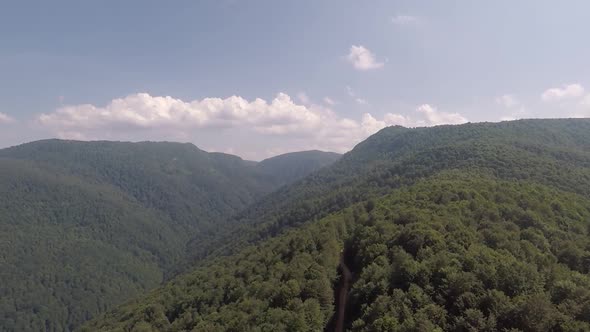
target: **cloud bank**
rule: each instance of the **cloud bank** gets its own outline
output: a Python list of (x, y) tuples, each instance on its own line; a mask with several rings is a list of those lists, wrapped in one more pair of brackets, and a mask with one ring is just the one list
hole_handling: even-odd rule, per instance
[(442, 112), (427, 104), (419, 106), (411, 117), (387, 112), (380, 120), (369, 113), (365, 113), (357, 120), (340, 116), (329, 107), (313, 104), (304, 105), (296, 103), (288, 94), (280, 93), (270, 102), (259, 98), (250, 101), (238, 96), (232, 96), (224, 99), (218, 98), (206, 98), (201, 100), (185, 101), (168, 96), (152, 96), (146, 93), (139, 93), (112, 100), (106, 105), (101, 107), (89, 104), (64, 106), (51, 113), (41, 114), (37, 119), (38, 123), (60, 138), (89, 140), (99, 139), (158, 140), (169, 137), (193, 142), (200, 146), (200, 135), (223, 138), (236, 132), (240, 132), (251, 141), (277, 142), (276, 148), (286, 145), (291, 146), (291, 150), (316, 148), (341, 152), (345, 152), (370, 135), (389, 125), (422, 126), (465, 123), (466, 119), (459, 114)]

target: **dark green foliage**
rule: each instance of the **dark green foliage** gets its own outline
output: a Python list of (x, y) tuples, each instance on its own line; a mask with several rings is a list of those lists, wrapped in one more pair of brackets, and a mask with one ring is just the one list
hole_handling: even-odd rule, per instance
[(321, 331), (333, 313), (333, 284), (335, 280), (341, 245), (347, 234), (347, 224), (351, 225), (350, 213), (342, 213), (320, 222), (271, 240), (260, 246), (247, 248), (238, 255), (218, 260), (206, 268), (198, 269), (189, 274), (178, 277), (141, 300), (129, 303), (108, 314), (104, 319), (93, 321), (85, 326), (81, 331), (96, 331), (100, 330), (127, 331), (153, 330), (166, 331)]
[[(343, 243), (351, 260), (354, 282), (350, 291), (346, 325), (352, 331), (586, 331), (590, 329), (590, 277), (584, 271), (587, 267), (583, 261), (562, 257), (563, 247), (584, 257), (590, 253), (590, 199), (526, 181), (508, 182), (475, 174), (446, 172), (380, 199), (345, 210), (227, 258), (220, 259), (178, 278), (144, 298), (123, 306), (104, 317), (87, 324), (84, 330), (133, 331), (141, 326), (164, 331), (316, 331), (325, 326), (333, 309), (331, 287), (335, 284), (339, 250)], [(156, 307), (160, 314), (153, 315), (151, 309)]]
[(41, 170), (24, 161), (4, 160), (0, 163), (0, 269), (0, 310), (1, 330), (16, 331), (36, 330), (65, 331), (109, 307), (160, 283), (165, 268), (171, 266), (183, 250), (183, 239), (171, 226), (169, 221), (160, 217), (112, 187), (88, 183), (78, 178), (61, 175)]
[(587, 267), (582, 259), (563, 258), (564, 247), (582, 257), (589, 255), (590, 199), (527, 182), (506, 182), (488, 179), (477, 174), (469, 175), (451, 172), (420, 183), (381, 201), (363, 224), (355, 228), (350, 237), (350, 248), (355, 258), (353, 269), (358, 272), (350, 295), (352, 307), (349, 326), (353, 331), (413, 331), (422, 329), (452, 331), (585, 331), (590, 329), (590, 317), (584, 315), (590, 304), (590, 278), (585, 271)]
[(211, 253), (217, 254), (231, 252), (247, 243), (254, 243), (261, 239), (279, 234), (283, 230), (326, 215), (361, 201), (387, 194), (393, 189), (412, 184), (418, 180), (445, 170), (454, 169), (476, 172), (508, 180), (529, 180), (553, 186), (568, 191), (590, 196), (590, 119), (558, 120), (526, 120), (497, 123), (484, 123), (409, 129), (401, 127), (385, 128), (358, 145), (331, 166), (320, 170), (290, 186), (285, 187), (253, 204), (225, 224), (224, 236), (219, 236), (211, 241), (196, 239), (189, 247), (197, 260)]
[[(324, 234), (319, 230), (327, 225), (348, 230), (335, 237), (346, 249), (353, 275), (346, 326), (356, 331), (590, 331), (590, 280), (588, 276), (590, 256), (590, 120), (531, 120), (494, 124), (474, 124), (413, 129), (387, 128), (360, 144), (334, 164), (259, 201), (226, 223), (226, 235), (219, 240), (191, 242), (197, 255), (238, 252), (245, 244), (279, 236), (228, 258), (203, 260), (200, 267), (175, 279), (174, 285), (185, 285), (173, 291), (170, 284), (87, 325), (88, 330), (129, 330), (140, 329), (215, 331), (233, 330), (237, 318), (242, 330), (254, 330), (261, 324), (273, 331), (293, 330), (298, 331), (322, 329), (300, 318), (297, 325), (286, 325), (284, 320), (255, 320), (275, 316), (275, 305), (286, 315), (300, 313), (283, 306), (290, 301), (303, 301), (310, 296), (319, 301), (330, 283), (318, 283), (312, 291), (300, 292), (281, 274), (282, 266), (301, 254), (317, 261), (320, 252), (305, 245)], [(264, 294), (263, 298), (250, 286), (250, 277), (237, 272), (242, 264), (253, 266), (252, 273), (263, 276), (280, 295)], [(334, 259), (318, 270), (334, 287), (338, 260)], [(212, 301), (211, 296), (234, 286), (240, 289), (240, 296), (223, 296), (224, 301)], [(290, 248), (276, 263), (267, 257), (275, 257), (287, 247), (289, 236), (297, 236), (302, 246)], [(156, 307), (166, 313), (173, 308), (174, 316), (161, 315), (155, 320), (145, 313), (145, 307)], [(298, 285), (318, 280), (318, 273), (297, 278)], [(229, 284), (216, 284), (218, 276), (231, 276)], [(264, 303), (254, 308), (242, 305), (256, 301)], [(299, 229), (279, 235), (295, 225)], [(175, 317), (185, 317), (181, 327)], [(225, 271), (212, 277), (211, 271)], [(326, 322), (329, 318), (325, 313), (320, 321)]]
[(190, 144), (156, 143), (81, 142), (49, 140), (31, 143), (0, 151), (0, 330), (17, 331), (33, 330), (67, 331), (99, 313), (160, 284), (167, 274), (174, 272), (184, 257), (186, 242), (193, 237), (208, 238), (216, 233), (217, 223), (279, 186), (316, 169), (317, 165), (303, 160), (296, 176), (285, 172), (283, 180), (271, 166), (259, 167), (257, 163), (244, 161), (238, 157), (216, 153), (207, 153)]

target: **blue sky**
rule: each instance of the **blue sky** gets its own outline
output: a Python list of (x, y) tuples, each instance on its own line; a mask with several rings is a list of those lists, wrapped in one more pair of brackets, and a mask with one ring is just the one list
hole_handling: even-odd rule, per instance
[(253, 160), (294, 150), (319, 149), (343, 152), (382, 127), (389, 125), (417, 126), (526, 118), (590, 116), (590, 44), (588, 40), (590, 3), (586, 1), (322, 1), (230, 1), (3, 1), (0, 9), (0, 147), (43, 138), (189, 141), (206, 150), (230, 152)]

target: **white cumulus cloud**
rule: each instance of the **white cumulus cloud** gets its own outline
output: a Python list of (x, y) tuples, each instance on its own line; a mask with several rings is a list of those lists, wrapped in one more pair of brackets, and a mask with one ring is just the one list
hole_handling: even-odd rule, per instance
[(296, 103), (288, 94), (280, 93), (270, 101), (262, 99), (247, 100), (236, 95), (226, 98), (206, 98), (199, 100), (185, 101), (168, 96), (152, 96), (146, 92), (115, 99), (103, 106), (85, 104), (60, 107), (53, 112), (39, 115), (38, 123), (60, 138), (86, 140), (106, 139), (127, 140), (176, 140), (192, 142), (204, 148), (221, 151), (231, 146), (244, 157), (256, 159), (267, 157), (264, 151), (283, 149), (291, 151), (317, 149), (345, 152), (370, 135), (389, 125), (421, 126), (467, 122), (460, 114), (441, 112), (429, 105), (422, 105), (415, 112), (416, 118), (387, 112), (380, 118), (364, 112), (358, 120), (341, 116), (328, 107), (314, 104), (304, 105)]
[(398, 114), (388, 113), (384, 115), (384, 121), (390, 125), (397, 125), (407, 127), (415, 126), (415, 125), (408, 117)]
[(368, 49), (361, 45), (357, 46), (353, 45), (350, 49), (349, 53), (347, 56), (347, 60), (352, 64), (355, 69), (363, 71), (370, 70), (378, 69), (384, 67), (384, 63), (377, 60), (375, 55)]
[(448, 113), (440, 111), (428, 104), (424, 104), (419, 106), (416, 111), (424, 116), (425, 120), (425, 125), (430, 125), (453, 124), (460, 124), (468, 122), (468, 120), (458, 113)]
[(552, 88), (548, 89), (541, 94), (541, 99), (545, 102), (551, 102), (580, 97), (584, 94), (584, 89), (581, 85), (576, 83), (577, 84), (568, 84), (558, 88)]
[(311, 130), (320, 125), (325, 114), (295, 103), (287, 94), (280, 93), (270, 103), (258, 98), (252, 101), (248, 101), (241, 97), (232, 96), (225, 99), (217, 98), (208, 98), (188, 102), (168, 96), (162, 97), (150, 95), (146, 93), (138, 93), (122, 98), (115, 99), (103, 107), (86, 104), (61, 107), (52, 113), (39, 115), (39, 120), (43, 125), (61, 130), (59, 132), (79, 131), (85, 129), (122, 129), (126, 130), (146, 128), (173, 128), (184, 129), (207, 128), (226, 128), (238, 125), (248, 125), (257, 131), (283, 133), (305, 129)]

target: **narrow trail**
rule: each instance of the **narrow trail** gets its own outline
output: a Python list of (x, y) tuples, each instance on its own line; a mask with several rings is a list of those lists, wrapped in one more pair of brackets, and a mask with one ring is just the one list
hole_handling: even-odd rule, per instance
[(352, 281), (352, 274), (345, 262), (345, 253), (342, 251), (340, 258), (339, 270), (340, 278), (338, 285), (335, 291), (335, 296), (336, 304), (335, 302), (336, 311), (330, 322), (325, 329), (326, 332), (344, 332), (344, 326), (346, 310), (346, 306), (348, 298), (348, 294)]

